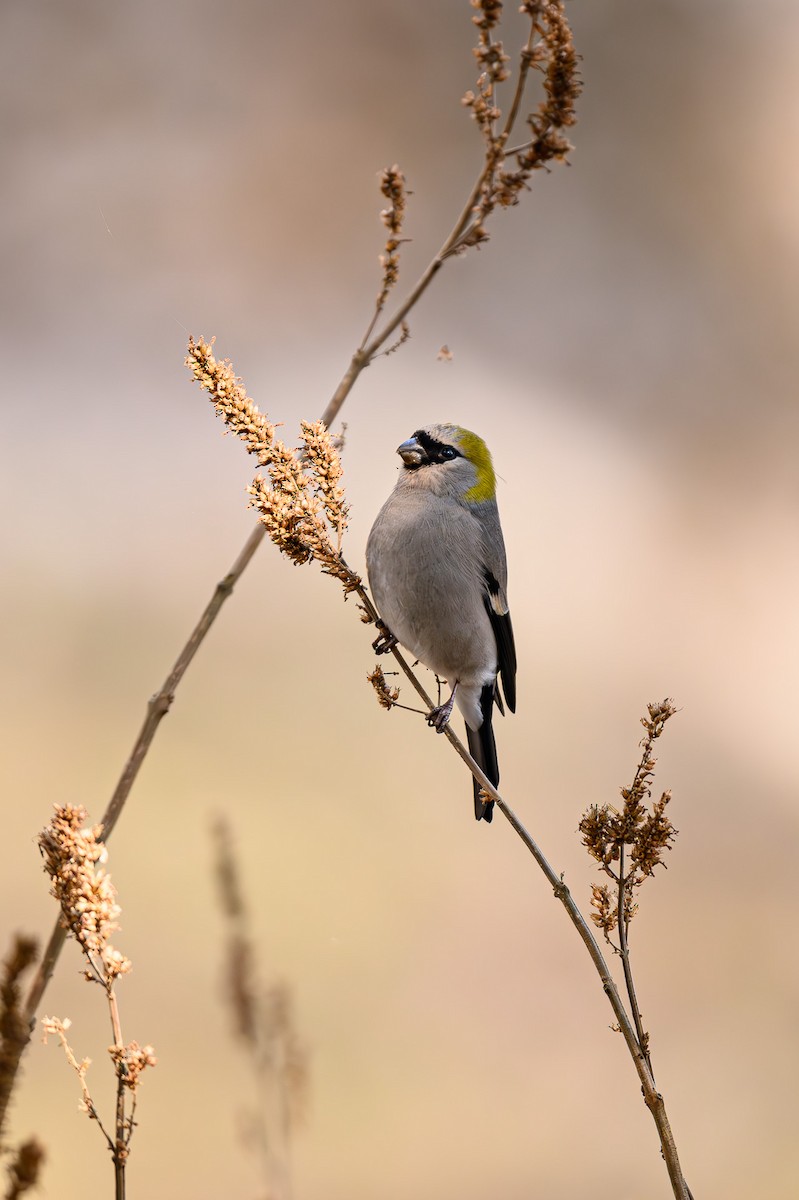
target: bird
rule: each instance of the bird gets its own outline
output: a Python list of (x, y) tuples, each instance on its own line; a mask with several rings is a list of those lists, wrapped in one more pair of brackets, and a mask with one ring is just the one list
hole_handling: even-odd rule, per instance
[[(428, 715), (428, 723), (442, 733), (456, 704), (465, 719), (469, 752), (495, 787), (500, 780), (492, 718), (495, 703), (504, 714), (498, 679), (509, 711), (516, 712), (516, 652), (507, 599), (507, 562), (496, 497), (496, 478), (490, 453), (482, 437), (455, 424), (443, 423), (417, 429), (396, 451), (402, 461), (397, 483), (375, 519), (367, 541), (366, 561), (369, 583), (379, 615), (389, 634), (450, 687), (450, 697)], [(491, 822), (493, 807), (474, 779), (474, 817)]]

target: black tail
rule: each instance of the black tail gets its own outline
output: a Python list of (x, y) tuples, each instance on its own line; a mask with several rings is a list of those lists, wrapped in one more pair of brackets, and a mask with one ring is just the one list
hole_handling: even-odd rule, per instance
[[(467, 726), (467, 739), (469, 752), (491, 782), (496, 787), (499, 782), (499, 770), (492, 721), (495, 686), (493, 682), (483, 688), (481, 696), (481, 708), (483, 712), (483, 721), (479, 730), (474, 731)], [(489, 823), (492, 819), (494, 802), (482, 799), (480, 792), (480, 784), (473, 778), (475, 816), (477, 820), (483, 819)]]

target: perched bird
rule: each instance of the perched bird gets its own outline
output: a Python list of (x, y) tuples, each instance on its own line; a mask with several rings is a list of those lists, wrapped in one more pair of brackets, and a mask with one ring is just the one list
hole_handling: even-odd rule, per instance
[[(403, 463), (396, 486), (379, 513), (368, 538), (366, 557), (369, 581), (380, 616), (394, 638), (452, 688), (448, 700), (428, 716), (429, 723), (442, 732), (456, 703), (465, 718), (469, 752), (495, 786), (500, 782), (492, 720), (494, 703), (503, 710), (497, 679), (500, 675), (507, 708), (515, 712), (516, 653), (506, 595), (507, 573), (506, 556), (496, 500), (496, 479), (489, 451), (481, 437), (454, 424), (438, 424), (419, 429), (396, 449)], [(493, 802), (481, 800), (479, 784), (474, 780), (475, 817), (491, 822)]]

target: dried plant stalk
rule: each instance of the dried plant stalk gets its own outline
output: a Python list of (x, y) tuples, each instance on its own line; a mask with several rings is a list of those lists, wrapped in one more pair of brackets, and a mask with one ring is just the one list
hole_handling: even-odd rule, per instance
[[(17, 933), (12, 940), (11, 947), (2, 965), (0, 976), (0, 1090), (10, 1090), (19, 1056), (29, 1037), (29, 1028), (22, 1004), (22, 979), (36, 961), (38, 954), (38, 946), (36, 940)], [(0, 1145), (4, 1134), (4, 1122), (0, 1119)]]
[(104, 866), (108, 852), (101, 840), (101, 828), (87, 826), (87, 812), (82, 806), (55, 805), (54, 815), (39, 837), (39, 846), (45, 861), (44, 868), (50, 879), (51, 893), (60, 905), (63, 928), (77, 941), (86, 962), (85, 979), (102, 987), (106, 997), (114, 1041), (108, 1050), (116, 1079), (116, 1103), (113, 1127), (106, 1128), (92, 1099), (86, 1078), (90, 1060), (78, 1060), (68, 1041), (69, 1019), (43, 1017), (44, 1040), (57, 1035), (69, 1064), (78, 1076), (82, 1095), (81, 1108), (98, 1126), (112, 1155), (117, 1200), (123, 1200), (125, 1192), (125, 1174), (135, 1122), (134, 1117), (142, 1072), (157, 1063), (152, 1047), (123, 1042), (116, 988), (117, 979), (131, 970), (131, 961), (113, 946), (110, 939), (117, 930), (120, 911), (111, 879)]
[(39, 1183), (41, 1171), (46, 1155), (43, 1147), (37, 1139), (31, 1138), (23, 1142), (14, 1153), (7, 1167), (8, 1186), (5, 1195), (5, 1200), (19, 1200), (27, 1193), (35, 1189)]
[(676, 712), (673, 702), (668, 698), (662, 702), (648, 705), (647, 715), (640, 720), (647, 733), (642, 742), (642, 754), (630, 786), (621, 788), (623, 807), (620, 812), (608, 805), (590, 807), (581, 819), (579, 827), (586, 848), (615, 886), (613, 896), (607, 884), (592, 885), (592, 920), (602, 931), (606, 941), (621, 958), (630, 1007), (641, 1051), (652, 1071), (648, 1033), (644, 1030), (631, 967), (628, 942), (629, 926), (638, 909), (634, 896), (646, 879), (652, 877), (658, 864), (664, 867), (663, 852), (670, 850), (677, 832), (664, 813), (671, 797), (669, 792), (663, 792), (650, 811), (646, 806), (651, 796), (651, 785), (656, 762), (653, 752), (654, 741), (661, 736), (666, 723)]
[(252, 1069), (257, 1105), (248, 1124), (259, 1154), (266, 1200), (291, 1200), (290, 1150), (293, 1137), (304, 1116), (309, 1088), (308, 1054), (297, 1031), (292, 995), (288, 985), (278, 979), (265, 986), (261, 980), (229, 824), (220, 816), (213, 830), (216, 858), (216, 871), (220, 903), (227, 927), (225, 983), (235, 1036), (242, 1046)]
[[(0, 972), (0, 1090), (10, 1090), (19, 1057), (30, 1035), (22, 1003), (22, 979), (38, 958), (38, 945), (35, 939), (16, 933)], [(10, 1156), (6, 1165), (7, 1187), (4, 1200), (18, 1200), (38, 1183), (45, 1156), (45, 1150), (36, 1138), (29, 1138), (14, 1149), (6, 1145), (4, 1123), (0, 1121), (0, 1151)]]

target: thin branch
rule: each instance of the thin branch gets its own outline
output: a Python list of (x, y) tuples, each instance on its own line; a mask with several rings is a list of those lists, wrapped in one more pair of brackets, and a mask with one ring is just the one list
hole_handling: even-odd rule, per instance
[[(227, 575), (218, 583), (210, 600), (162, 686), (148, 703), (146, 717), (102, 820), (102, 840), (107, 841), (115, 826), (162, 719), (170, 709), (177, 688), (222, 607), (252, 558), (265, 535), (265, 528), (259, 522), (252, 531)], [(59, 919), (55, 924), (41, 962), (29, 988), (25, 1003), (24, 1016), (32, 1034), (36, 1015), (66, 939), (66, 931)], [(14, 1081), (23, 1054), (30, 1037), (16, 1046), (16, 1060), (10, 1063), (0, 1095), (0, 1127), (4, 1121)]]
[[(597, 941), (563, 880), (553, 869), (537, 844), (510, 807), (499, 794), (449, 726), (443, 729), (448, 739), (487, 794), (494, 801), (531, 854), (552, 887), (556, 898), (560, 900), (589, 953), (632, 1059), (641, 1084), (644, 1101), (651, 1113), (659, 1135), (663, 1155), (676, 1200), (691, 1200), (691, 1194), (684, 1179), (675, 1142), (662, 1095), (658, 1092), (646, 1054), (642, 1049), (635, 1029), (625, 1009), (617, 988)], [(397, 656), (409, 677), (410, 672), (401, 656)]]
[[(563, 879), (552, 867), (536, 842), (472, 757), (448, 723), (443, 730), (447, 739), (489, 797), (494, 801), (539, 866), (581, 938), (598, 973), (639, 1078), (645, 1103), (650, 1110), (658, 1132), (662, 1151), (676, 1200), (693, 1200), (683, 1175), (676, 1146), (662, 1095), (658, 1093), (645, 1045), (646, 1041), (638, 1015), (636, 1025), (631, 1021), (598, 943)], [(434, 704), (401, 652), (394, 647), (390, 651), (407, 678), (429, 710), (433, 710)], [(358, 596), (373, 620), (377, 615), (374, 605), (362, 588), (357, 588)], [(633, 990), (631, 1002), (634, 1014), (638, 1012)]]
[(619, 954), (621, 958), (630, 1007), (636, 1030), (638, 1042), (654, 1082), (654, 1076), (648, 1047), (649, 1039), (644, 1029), (636, 994), (629, 955), (627, 932), (629, 921), (626, 915), (626, 902), (625, 889), (627, 881), (624, 872), (624, 844), (622, 842), (619, 853), (618, 894), (617, 915), (619, 938)]

